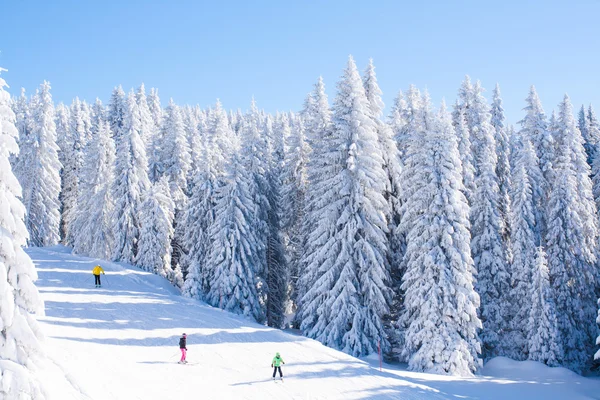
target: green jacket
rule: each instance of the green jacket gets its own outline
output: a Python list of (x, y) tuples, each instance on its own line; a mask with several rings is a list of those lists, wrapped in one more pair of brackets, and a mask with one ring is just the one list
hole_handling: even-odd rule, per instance
[(274, 357), (272, 362), (272, 366), (276, 367), (280, 367), (281, 363), (286, 364), (280, 356), (275, 356), (277, 357)]

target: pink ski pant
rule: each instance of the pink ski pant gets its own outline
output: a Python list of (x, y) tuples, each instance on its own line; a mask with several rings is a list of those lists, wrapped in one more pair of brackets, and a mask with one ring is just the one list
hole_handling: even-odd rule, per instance
[(181, 361), (185, 361), (186, 359), (186, 349), (184, 348), (182, 348), (180, 349), (182, 354), (181, 359)]

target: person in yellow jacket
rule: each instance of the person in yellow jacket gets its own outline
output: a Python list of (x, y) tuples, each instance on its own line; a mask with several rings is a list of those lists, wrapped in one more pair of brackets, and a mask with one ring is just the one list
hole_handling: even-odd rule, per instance
[(93, 269), (92, 272), (95, 278), (95, 286), (97, 287), (101, 287), (101, 282), (100, 275), (101, 273), (105, 275), (105, 273), (103, 269), (100, 265), (96, 265)]

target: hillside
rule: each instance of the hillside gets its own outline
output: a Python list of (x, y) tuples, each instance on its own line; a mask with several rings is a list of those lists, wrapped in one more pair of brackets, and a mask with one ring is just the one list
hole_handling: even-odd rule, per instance
[[(26, 250), (36, 264), (39, 275), (38, 285), (46, 304), (46, 316), (39, 319), (46, 336), (46, 349), (53, 360), (63, 368), (66, 380), (56, 375), (56, 368), (42, 372), (54, 399), (134, 400), (171, 399), (408, 399), (600, 399), (600, 380), (581, 377), (563, 368), (549, 368), (534, 362), (520, 363), (498, 358), (490, 361), (478, 377), (466, 379), (408, 372), (399, 367), (386, 365), (381, 373), (375, 359), (360, 360), (326, 347), (310, 339), (265, 327), (248, 320), (182, 297), (163, 279), (130, 266), (71, 255), (68, 248), (56, 247), (48, 249), (33, 248)], [(275, 352), (280, 352), (286, 363), (283, 367), (285, 382), (272, 383), (270, 363)], [(179, 365), (178, 337), (185, 331), (188, 335), (188, 365)], [(98, 263), (107, 271), (102, 288), (94, 288), (91, 268)]]

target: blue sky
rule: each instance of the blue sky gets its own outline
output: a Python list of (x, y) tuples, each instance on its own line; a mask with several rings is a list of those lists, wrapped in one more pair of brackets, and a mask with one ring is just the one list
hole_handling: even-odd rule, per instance
[(10, 70), (2, 75), (15, 95), (24, 86), (30, 95), (45, 78), (52, 83), (54, 100), (69, 103), (76, 96), (91, 101), (98, 97), (107, 102), (114, 86), (120, 84), (127, 90), (144, 82), (147, 88), (157, 86), (164, 104), (170, 96), (179, 104), (199, 104), (205, 108), (219, 98), (228, 109), (247, 109), (252, 95), (260, 106), (270, 112), (300, 109), (304, 98), (320, 74), (324, 77), (331, 100), (349, 54), (353, 54), (362, 72), (371, 56), (374, 60), (387, 111), (397, 91), (411, 84), (428, 89), (436, 104), (443, 98), (452, 103), (465, 73), (482, 81), (489, 99), (495, 83), (500, 83), (508, 118), (512, 123), (520, 120), (529, 85), (535, 84), (548, 114), (568, 91), (577, 109), (583, 103), (592, 103), (600, 112), (600, 0), (546, 1), (315, 1), (192, 1), (132, 0), (122, 1), (2, 0), (2, 22), (0, 26), (0, 66)]

